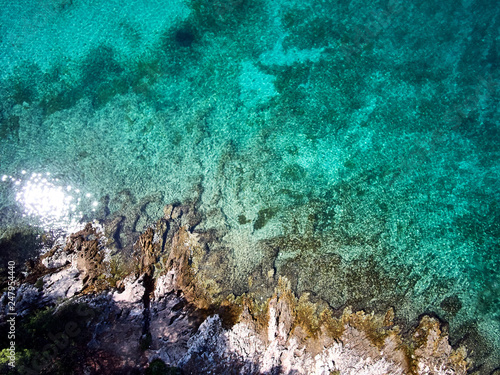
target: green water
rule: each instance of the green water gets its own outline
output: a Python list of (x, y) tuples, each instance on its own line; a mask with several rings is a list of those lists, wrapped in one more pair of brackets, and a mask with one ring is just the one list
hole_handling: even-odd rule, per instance
[(344, 1), (186, 0), (146, 2), (126, 1), (55, 0), (2, 2), (0, 17), (0, 176), (0, 225), (4, 238), (10, 229), (28, 224), (54, 230), (82, 220), (110, 217), (116, 212), (143, 203), (138, 231), (161, 216), (163, 204), (200, 197), (200, 209), (206, 218), (199, 229), (219, 229), (233, 269), (228, 284), (237, 294), (248, 290), (248, 275), (265, 274), (270, 269), (288, 277), (297, 292), (311, 291), (337, 309), (349, 304), (358, 309), (382, 310), (392, 305), (403, 321), (411, 323), (423, 312), (433, 312), (450, 324), (452, 343), (469, 345), (483, 372), (500, 364), (500, 160), (500, 5), (491, 1)]

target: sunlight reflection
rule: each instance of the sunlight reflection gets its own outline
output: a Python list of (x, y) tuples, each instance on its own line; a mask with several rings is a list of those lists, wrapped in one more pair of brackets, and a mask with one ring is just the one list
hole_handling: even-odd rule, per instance
[(95, 211), (99, 204), (96, 200), (91, 200), (92, 194), (83, 192), (79, 189), (72, 185), (65, 184), (57, 178), (53, 179), (49, 173), (32, 173), (29, 178), (26, 171), (22, 169), (21, 173), (22, 177), (18, 178), (6, 175), (2, 176), (1, 181), (10, 183), (15, 192), (15, 199), (23, 208), (22, 216), (32, 218), (36, 221), (40, 221), (45, 230), (61, 229), (67, 231), (73, 231), (80, 226), (80, 221), (83, 217), (83, 211)]

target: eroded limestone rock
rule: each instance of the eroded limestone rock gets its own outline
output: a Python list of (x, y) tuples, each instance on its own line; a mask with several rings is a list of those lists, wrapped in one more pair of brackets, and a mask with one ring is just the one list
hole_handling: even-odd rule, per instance
[[(85, 350), (99, 361), (83, 361), (81, 372), (94, 373), (109, 373), (142, 368), (157, 357), (169, 365), (182, 368), (186, 373), (295, 374), (360, 374), (465, 375), (469, 365), (465, 348), (451, 349), (448, 336), (437, 319), (424, 315), (411, 336), (403, 336), (399, 327), (394, 324), (394, 309), (380, 315), (345, 309), (341, 316), (322, 301), (312, 300), (308, 292), (296, 297), (287, 278), (276, 278), (275, 272), (265, 271), (269, 294), (263, 297), (256, 288), (235, 297), (225, 285), (230, 280), (228, 261), (223, 251), (217, 251), (218, 236), (213, 233), (194, 232), (199, 216), (192, 205), (166, 206), (162, 218), (139, 236), (129, 257), (108, 248), (107, 243), (117, 247), (116, 232), (122, 218), (111, 221), (111, 231), (93, 223), (69, 237), (66, 246), (56, 246), (33, 265), (30, 274), (19, 289), (24, 294), (18, 305), (25, 316), (32, 309), (61, 300), (88, 304), (99, 313), (90, 329), (92, 337)], [(36, 280), (42, 280), (42, 285), (34, 286)], [(270, 287), (274, 282), (274, 293)]]

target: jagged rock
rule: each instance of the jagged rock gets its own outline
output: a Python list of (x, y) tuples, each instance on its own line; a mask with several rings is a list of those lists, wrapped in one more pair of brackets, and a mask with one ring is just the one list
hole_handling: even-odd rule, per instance
[[(318, 374), (379, 375), (428, 374), (465, 375), (468, 366), (465, 347), (453, 350), (438, 320), (424, 315), (412, 336), (403, 336), (398, 326), (394, 325), (394, 308), (381, 315), (346, 309), (340, 317), (335, 317), (330, 307), (322, 301), (312, 301), (306, 292), (298, 298), (285, 278), (280, 277), (266, 299), (254, 289), (240, 296), (234, 296), (222, 288), (229, 275), (225, 274), (228, 260), (210, 244), (220, 239), (215, 233), (195, 233), (192, 229), (199, 217), (192, 205), (165, 207), (165, 216), (139, 236), (133, 257), (127, 261), (135, 265), (121, 272), (114, 289), (111, 264), (116, 264), (119, 254), (110, 252), (106, 245), (109, 241), (102, 234), (116, 236), (120, 220), (116, 219), (111, 229), (102, 228), (95, 223), (70, 236), (65, 247), (59, 245), (37, 262), (33, 262), (30, 273), (18, 290), (18, 316), (25, 316), (30, 310), (62, 299), (93, 306), (98, 315), (92, 326), (87, 327), (92, 333), (92, 340), (87, 343), (88, 357), (82, 364), (82, 373), (117, 373), (146, 368), (147, 362), (159, 358), (169, 365), (180, 367), (187, 373), (248, 374)], [(270, 284), (274, 282), (274, 271), (270, 274), (266, 269), (263, 274)], [(91, 354), (101, 362), (96, 364), (90, 360)], [(43, 280), (43, 285), (33, 286), (37, 280)], [(5, 293), (1, 301), (6, 306)]]
[(139, 238), (138, 242), (136, 243), (139, 256), (139, 272), (147, 274), (152, 275), (154, 269), (154, 265), (156, 264), (161, 248), (157, 241), (155, 241), (155, 232), (152, 228), (148, 228)]
[(145, 292), (145, 288), (143, 285), (143, 277), (140, 277), (134, 280), (134, 276), (129, 276), (123, 281), (124, 289), (123, 293), (118, 291), (113, 293), (113, 300), (118, 303), (122, 302), (130, 304), (140, 304), (143, 298)]
[(205, 315), (198, 313), (182, 298), (173, 293), (171, 293), (162, 297), (160, 301), (156, 301), (152, 302), (150, 310), (151, 311), (149, 329), (152, 340), (150, 348), (147, 354), (150, 359), (158, 358), (162, 359), (165, 363), (172, 365), (177, 363), (185, 356), (188, 349), (188, 341), (196, 332)]
[[(231, 368), (233, 373), (248, 374), (256, 373), (267, 374), (329, 374), (336, 371), (341, 374), (356, 375), (362, 374), (371, 375), (401, 375), (409, 373), (409, 360), (396, 327), (384, 336), (383, 341), (373, 336), (373, 330), (388, 320), (392, 312), (380, 317), (361, 313), (353, 313), (347, 308), (338, 322), (342, 324), (341, 335), (334, 340), (322, 327), (320, 336), (305, 338), (303, 328), (295, 325), (293, 312), (300, 308), (293, 296), (287, 292), (287, 284), (278, 288), (277, 292), (268, 304), (267, 338), (263, 338), (250, 314), (242, 314), (240, 322), (228, 330), (223, 329), (220, 318), (216, 315), (209, 318), (201, 325), (197, 334), (188, 342), (189, 350), (179, 364), (182, 368), (193, 369), (196, 365), (202, 372), (215, 369), (221, 373), (228, 373)], [(465, 374), (466, 366), (456, 367), (457, 356), (453, 357), (447, 338), (441, 335), (440, 325), (428, 317), (424, 317), (421, 322), (420, 333), (425, 332), (426, 341), (419, 344), (420, 352), (419, 361), (414, 373), (419, 374)]]
[(413, 340), (417, 343), (414, 352), (414, 366), (418, 374), (443, 373), (449, 372), (456, 374), (466, 374), (468, 365), (465, 359), (465, 352), (463, 348), (459, 348), (457, 351), (453, 351), (448, 340), (448, 335), (443, 333), (439, 321), (431, 316), (423, 316), (413, 336)]
[(44, 266), (49, 269), (58, 268), (66, 265), (71, 263), (74, 259), (74, 255), (69, 253), (65, 251), (60, 247), (56, 247), (56, 251), (52, 251), (45, 256), (41, 257), (41, 261)]
[(158, 300), (165, 296), (169, 293), (173, 291), (175, 287), (175, 272), (168, 271), (166, 274), (159, 276), (156, 282), (156, 287), (154, 291), (154, 297)]
[(197, 261), (203, 257), (204, 250), (198, 239), (197, 235), (189, 232), (187, 226), (182, 226), (175, 232), (168, 245), (168, 257), (164, 262), (166, 267), (156, 282), (156, 289), (162, 293), (169, 293), (173, 291), (181, 291), (188, 301), (195, 304), (199, 308), (208, 308), (211, 303), (209, 294), (206, 290), (204, 285), (196, 279), (196, 273)]
[(164, 219), (169, 220), (172, 218), (173, 205), (169, 204), (171, 205), (166, 205), (163, 210), (164, 214)]
[(171, 215), (171, 219), (175, 220), (176, 219), (180, 218), (183, 212), (182, 208), (181, 206), (177, 206), (173, 208)]
[(104, 235), (102, 228), (96, 224), (88, 223), (83, 230), (71, 235), (64, 250), (67, 254), (71, 254), (75, 253), (75, 266), (82, 274), (84, 292), (100, 291), (105, 289), (110, 285), (106, 278), (109, 274), (109, 262), (106, 262), (106, 250), (104, 244), (108, 241), (100, 238)]
[(66, 299), (72, 297), (83, 289), (83, 283), (79, 271), (74, 267), (70, 266), (55, 273), (47, 275), (43, 278), (43, 297), (47, 304), (55, 302), (59, 299)]

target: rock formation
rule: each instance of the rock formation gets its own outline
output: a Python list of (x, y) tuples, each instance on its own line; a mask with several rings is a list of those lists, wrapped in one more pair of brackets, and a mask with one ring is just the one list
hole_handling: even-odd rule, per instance
[[(313, 300), (307, 293), (296, 297), (287, 279), (269, 273), (268, 278), (274, 290), (271, 296), (263, 296), (251, 291), (235, 296), (224, 285), (224, 274), (228, 269), (224, 255), (216, 250), (217, 235), (195, 230), (201, 220), (193, 204), (165, 206), (164, 217), (144, 231), (129, 252), (112, 251), (107, 245), (115, 246), (120, 219), (110, 220), (108, 224), (90, 223), (32, 263), (29, 271), (18, 290), (17, 307), (20, 316), (29, 317), (31, 312), (52, 306), (56, 315), (63, 305), (84, 306), (90, 317), (85, 323), (86, 340), (75, 344), (82, 352), (76, 374), (141, 373), (160, 360), (172, 370), (176, 368), (186, 374), (392, 374), (466, 374), (469, 364), (465, 347), (452, 349), (442, 324), (434, 317), (424, 315), (416, 328), (397, 326), (393, 308), (381, 315), (359, 311), (354, 312), (348, 307), (341, 312), (332, 310), (325, 302)], [(63, 360), (63, 350), (43, 366), (32, 363), (28, 358), (21, 362), (27, 372), (51, 373), (58, 359)], [(2, 316), (6, 315), (6, 298), (4, 294)], [(206, 273), (207, 267), (217, 267), (216, 271)]]

